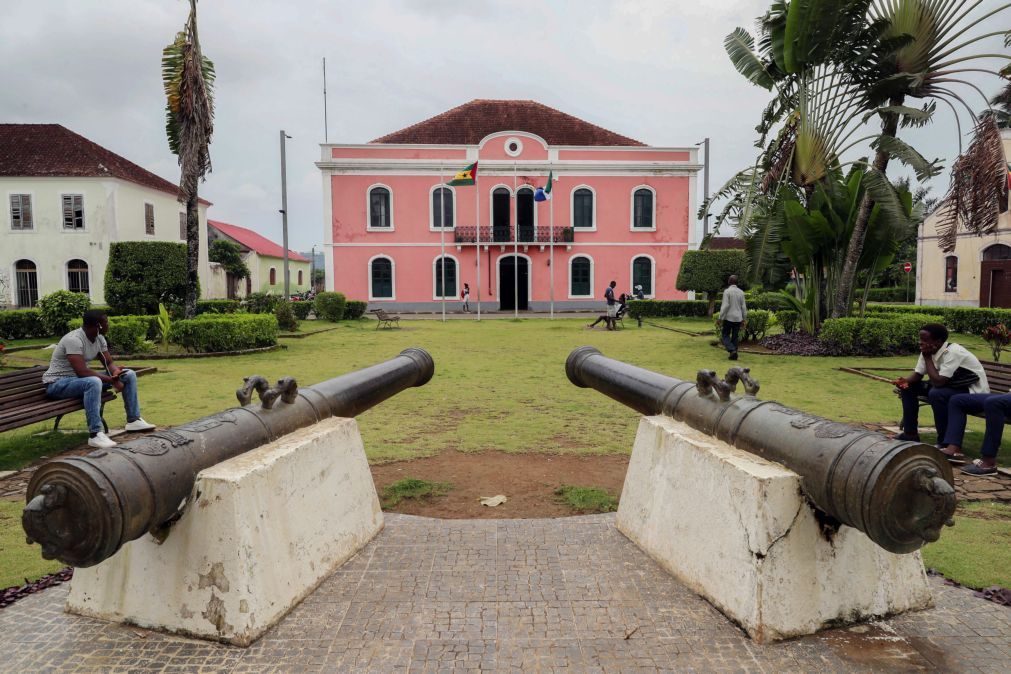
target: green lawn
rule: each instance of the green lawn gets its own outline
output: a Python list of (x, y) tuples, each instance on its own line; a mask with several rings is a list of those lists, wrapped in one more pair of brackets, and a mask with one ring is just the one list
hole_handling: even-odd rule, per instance
[[(606, 355), (688, 380), (702, 367), (723, 372), (730, 365), (724, 353), (708, 344), (710, 340), (650, 327), (636, 328), (633, 320), (621, 331), (586, 330), (582, 319), (465, 321), (401, 321), (403, 328), (377, 331), (373, 321), (344, 322), (339, 329), (300, 339), (284, 339), (286, 349), (263, 354), (225, 358), (157, 361), (158, 373), (139, 380), (145, 419), (161, 425), (179, 424), (236, 405), (234, 393), (246, 375), (260, 374), (272, 381), (290, 374), (303, 386), (390, 358), (411, 345), (426, 348), (435, 358), (436, 375), (428, 385), (401, 393), (358, 418), (369, 460), (380, 462), (426, 456), (451, 448), (467, 452), (496, 449), (513, 452), (628, 453), (631, 447), (639, 415), (594, 391), (570, 385), (564, 373), (564, 362), (571, 349), (589, 343)], [(873, 358), (815, 358), (742, 354), (736, 365), (749, 367), (762, 386), (759, 398), (776, 400), (812, 413), (839, 420), (894, 423), (900, 414), (899, 403), (888, 385), (835, 370), (841, 366), (876, 367), (913, 367), (915, 357)], [(20, 467), (39, 455), (50, 455), (80, 438), (58, 436), (30, 437), (51, 427), (50, 422), (0, 435), (0, 470)], [(9, 365), (21, 366), (48, 362), (49, 351), (37, 350), (10, 354)], [(703, 331), (712, 325), (707, 319), (650, 320), (659, 324)], [(968, 455), (978, 450), (983, 421), (972, 418), (966, 445)], [(961, 335), (956, 340), (987, 359), (990, 351), (980, 339)], [(107, 410), (111, 427), (122, 427), (125, 421), (122, 405), (114, 401)], [(66, 417), (60, 427), (84, 429), (83, 412)], [(1001, 462), (1011, 466), (1011, 449), (1003, 450)], [(931, 421), (928, 409), (921, 423)]]

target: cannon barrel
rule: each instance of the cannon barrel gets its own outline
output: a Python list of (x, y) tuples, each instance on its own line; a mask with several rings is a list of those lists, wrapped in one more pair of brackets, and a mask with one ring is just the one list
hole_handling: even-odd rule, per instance
[[(107, 449), (94, 450), (85, 456), (53, 459), (36, 470), (28, 486), (22, 522), (30, 543), (39, 541), (44, 558), (57, 559), (76, 567), (92, 566), (112, 556), (124, 544), (148, 532), (157, 533), (179, 515), (201, 470), (332, 416), (352, 418), (411, 386), (423, 386), (434, 374), (434, 359), (423, 349), (410, 348), (390, 360), (301, 389), (292, 378), (283, 379), (270, 389), (263, 377), (250, 377), (237, 395), (243, 405)], [(261, 405), (248, 404), (254, 387), (260, 394)]]
[(939, 538), (942, 526), (950, 523), (956, 505), (951, 467), (934, 447), (918, 443), (892, 440), (879, 433), (813, 416), (771, 401), (760, 401), (752, 396), (716, 396), (703, 380), (715, 373), (700, 372), (700, 384), (681, 380), (605, 357), (594, 347), (579, 347), (570, 354), (565, 365), (569, 380), (577, 386), (592, 388), (645, 415), (667, 415), (738, 448), (783, 465), (800, 475), (804, 492), (815, 506), (838, 521), (860, 530), (881, 547), (893, 553), (909, 553)]

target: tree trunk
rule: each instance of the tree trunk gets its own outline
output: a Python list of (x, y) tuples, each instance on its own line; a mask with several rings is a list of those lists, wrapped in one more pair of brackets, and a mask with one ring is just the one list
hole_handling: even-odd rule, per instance
[(200, 244), (198, 198), (196, 188), (189, 193), (186, 204), (187, 212), (187, 225), (186, 229), (187, 247), (187, 282), (185, 302), (185, 318), (192, 318), (196, 316), (196, 306), (199, 295), (199, 250)]
[[(865, 191), (851, 237), (834, 299), (832, 317), (837, 318), (848, 316), (851, 310), (851, 298), (859, 261), (862, 254), (869, 219), (873, 205), (873, 201), (869, 193)], [(882, 135), (896, 137), (899, 117), (896, 113), (885, 113), (882, 122)], [(889, 154), (878, 149), (873, 162), (873, 169), (885, 175), (890, 158)], [(888, 101), (891, 106), (902, 105), (904, 96), (897, 96)]]

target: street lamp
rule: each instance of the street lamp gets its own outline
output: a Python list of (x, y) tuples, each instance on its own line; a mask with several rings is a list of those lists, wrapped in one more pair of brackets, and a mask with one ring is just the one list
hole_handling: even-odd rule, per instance
[(290, 299), (289, 276), (288, 230), (287, 219), (286, 182), (286, 166), (285, 143), (285, 139), (291, 139), (284, 130), (280, 130), (280, 139), (281, 175), (282, 205), (280, 211), (282, 218), (283, 240), (283, 264), (284, 286), (284, 300)]
[(708, 205), (709, 192), (710, 156), (710, 139), (707, 137), (702, 141), (694, 145), (699, 146), (704, 146), (704, 201), (706, 202), (703, 214), (703, 239), (708, 235), (709, 203)]

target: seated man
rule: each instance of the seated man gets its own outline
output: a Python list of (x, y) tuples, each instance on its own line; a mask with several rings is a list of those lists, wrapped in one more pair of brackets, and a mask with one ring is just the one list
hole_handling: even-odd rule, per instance
[[(948, 332), (945, 326), (935, 323), (923, 325), (919, 332), (920, 355), (913, 374), (893, 381), (898, 388), (902, 402), (903, 414), (901, 425), (902, 431), (895, 439), (913, 441), (919, 441), (918, 425), (919, 395), (926, 395), (933, 411), (938, 444), (943, 443), (948, 427), (948, 403), (953, 396), (966, 393), (989, 393), (989, 388), (985, 372), (979, 360), (961, 345), (948, 342)], [(925, 375), (929, 382), (922, 381)]]
[(952, 397), (949, 403), (950, 424), (944, 442), (948, 446), (940, 451), (953, 460), (963, 459), (965, 455), (961, 451), (968, 414), (983, 413), (986, 421), (985, 433), (981, 449), (981, 459), (976, 460), (970, 465), (962, 468), (961, 472), (972, 475), (984, 475), (997, 473), (996, 458), (1001, 443), (1005, 422), (1011, 415), (1011, 394), (963, 394)]
[[(132, 432), (152, 430), (156, 427), (141, 418), (137, 390), (137, 375), (131, 370), (121, 368), (113, 363), (104, 335), (108, 330), (108, 319), (103, 311), (90, 310), (84, 313), (82, 327), (65, 335), (54, 350), (49, 368), (44, 374), (42, 380), (47, 386), (47, 393), (51, 398), (60, 399), (83, 398), (90, 437), (88, 443), (91, 447), (108, 448), (117, 444), (104, 433), (101, 415), (101, 398), (104, 387), (111, 387), (122, 394), (127, 415), (126, 430)], [(98, 358), (104, 362), (104, 374), (90, 369), (88, 363)]]

